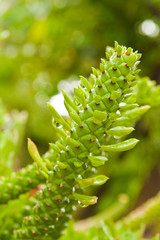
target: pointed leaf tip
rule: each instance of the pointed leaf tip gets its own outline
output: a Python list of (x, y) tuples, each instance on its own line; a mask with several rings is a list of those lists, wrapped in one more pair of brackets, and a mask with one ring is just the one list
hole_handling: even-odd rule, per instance
[(66, 130), (70, 131), (71, 129), (70, 125), (62, 118), (52, 105), (48, 102), (47, 104), (50, 111), (52, 115), (56, 122), (60, 123)]
[(117, 126), (119, 127), (115, 127), (110, 129), (106, 131), (107, 134), (112, 135), (116, 138), (119, 138), (129, 134), (135, 129), (131, 127)]
[(93, 185), (103, 185), (105, 182), (106, 184), (106, 182), (109, 178), (107, 176), (103, 175), (96, 175), (98, 176), (94, 177), (94, 181)]
[(69, 104), (69, 105), (74, 111), (78, 112), (78, 108), (75, 104), (71, 98), (68, 93), (63, 90), (61, 90), (64, 97), (65, 102), (68, 104)]
[(43, 171), (47, 174), (48, 174), (48, 170), (45, 165), (42, 159), (36, 146), (33, 141), (32, 142), (30, 138), (28, 138), (28, 150), (30, 154), (30, 155), (32, 158)]

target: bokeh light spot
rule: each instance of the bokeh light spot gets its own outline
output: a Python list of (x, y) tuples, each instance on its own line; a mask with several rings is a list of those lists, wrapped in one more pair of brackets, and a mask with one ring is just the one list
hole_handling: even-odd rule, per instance
[(149, 19), (148, 19), (144, 21), (140, 24), (139, 28), (139, 32), (144, 35), (146, 35), (150, 37), (157, 37), (160, 31), (158, 24), (156, 24), (153, 20)]

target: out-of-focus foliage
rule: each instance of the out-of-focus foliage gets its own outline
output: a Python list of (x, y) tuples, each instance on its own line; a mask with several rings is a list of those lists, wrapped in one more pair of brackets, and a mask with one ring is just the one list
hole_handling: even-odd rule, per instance
[[(98, 229), (95, 227), (92, 228), (84, 232), (76, 232), (72, 224), (70, 224), (65, 235), (60, 238), (62, 240), (71, 240), (69, 239), (80, 240), (82, 239), (87, 240), (93, 240), (91, 239), (98, 240), (116, 240), (114, 239), (123, 240), (144, 240), (144, 238), (142, 238), (143, 232), (143, 228), (137, 231), (134, 231), (134, 232), (124, 227), (123, 227), (118, 230), (116, 229), (114, 224), (112, 223), (107, 224), (107, 225), (102, 222), (101, 221), (101, 225), (99, 229)], [(160, 238), (159, 234), (155, 237), (151, 239), (154, 240), (159, 240)]]
[(19, 0), (15, 1), (11, 0), (0, 0), (0, 11), (1, 21), (0, 25), (2, 42), (1, 45), (0, 61), (1, 65), (0, 72), (0, 94), (3, 98), (8, 106), (20, 109), (26, 109), (30, 112), (28, 134), (42, 141), (55, 138), (54, 133), (49, 124), (50, 119), (45, 103), (56, 92), (56, 85), (59, 80), (68, 78), (71, 75), (83, 74), (88, 75), (91, 66), (96, 66), (98, 62), (98, 58), (102, 56), (106, 45), (111, 45), (115, 39), (120, 43), (131, 46), (139, 50), (143, 55), (143, 74), (148, 74), (159, 78), (159, 56), (158, 52), (160, 52), (159, 37), (160, 5), (159, 1), (153, 0), (144, 1), (144, 0), (129, 1), (125, 0), (108, 1), (88, 0)]
[(22, 195), (20, 198), (13, 201), (11, 201), (6, 205), (0, 205), (0, 240), (8, 240), (8, 236), (13, 229), (13, 224), (15, 228), (19, 228), (24, 215), (27, 215), (29, 210), (32, 207), (27, 205), (28, 201), (28, 195)]
[[(22, 142), (24, 135), (25, 128), (28, 115), (26, 111), (18, 112), (17, 110), (13, 110), (9, 113), (4, 105), (0, 99), (0, 186), (5, 176), (9, 175), (14, 171), (21, 165), (19, 157), (22, 153), (20, 150), (22, 146)], [(19, 200), (9, 203), (9, 205), (0, 205), (0, 238), (5, 240), (5, 236), (3, 235), (4, 229), (9, 232), (15, 220), (21, 219), (21, 212), (26, 203), (27, 197), (23, 197)], [(6, 186), (9, 188), (11, 185)]]
[(9, 174), (15, 169), (16, 161), (17, 154), (21, 145), (21, 142), (23, 138), (27, 117), (27, 113), (25, 112), (12, 111), (11, 113), (8, 113), (5, 107), (0, 100), (0, 175), (1, 175), (5, 176)]

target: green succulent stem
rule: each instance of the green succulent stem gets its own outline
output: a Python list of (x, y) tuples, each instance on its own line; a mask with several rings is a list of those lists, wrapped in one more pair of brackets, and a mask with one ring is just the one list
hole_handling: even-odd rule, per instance
[(2, 177), (0, 179), (0, 204), (6, 203), (10, 200), (12, 200), (18, 198), (20, 194), (23, 194), (31, 190), (32, 189), (36, 188), (37, 185), (46, 181), (44, 177), (40, 172), (38, 167), (34, 164), (31, 165), (28, 165), (28, 166), (15, 173), (12, 173), (11, 177), (6, 178)]
[(99, 69), (92, 68), (92, 73), (90, 76), (90, 81), (81, 77), (81, 83), (74, 91), (75, 95), (73, 100), (64, 91), (64, 102), (70, 117), (69, 121), (65, 121), (57, 112), (52, 105), (48, 104), (50, 110), (53, 117), (53, 124), (60, 136), (59, 140), (54, 144), (50, 144), (57, 159), (53, 161), (45, 161), (41, 158), (37, 149), (33, 142), (29, 140), (28, 145), (29, 151), (32, 157), (39, 167), (42, 174), (46, 177), (47, 181), (45, 187), (35, 196), (35, 205), (30, 212), (30, 215), (25, 217), (22, 224), (22, 227), (13, 233), (12, 239), (21, 239), (45, 240), (56, 239), (60, 236), (68, 221), (72, 216), (76, 204), (85, 207), (97, 203), (97, 196), (89, 196), (85, 194), (85, 188), (91, 185), (100, 185), (106, 183), (107, 176), (98, 176), (96, 168), (105, 164), (107, 160), (106, 154), (111, 151), (125, 151), (133, 148), (139, 142), (135, 139), (130, 139), (123, 141), (120, 139), (134, 130), (130, 128), (133, 122), (149, 108), (147, 107), (141, 108), (135, 103), (136, 99), (132, 98), (133, 88), (136, 84), (136, 80), (135, 76), (138, 71), (137, 67), (140, 56), (137, 52), (128, 53), (125, 47), (120, 46), (116, 43), (114, 48), (107, 53), (107, 59), (103, 59)]

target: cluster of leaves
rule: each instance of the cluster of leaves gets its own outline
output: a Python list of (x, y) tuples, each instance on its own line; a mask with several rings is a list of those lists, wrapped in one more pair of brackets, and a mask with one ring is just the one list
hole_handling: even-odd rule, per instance
[[(160, 102), (159, 98), (160, 94), (160, 90), (159, 86), (156, 86), (156, 81), (151, 81), (148, 77), (140, 78), (134, 90), (137, 97), (137, 101), (140, 105), (146, 104), (150, 105), (154, 109), (150, 109), (141, 120), (138, 124), (138, 137), (140, 140), (140, 142), (135, 149), (130, 152), (126, 152), (123, 156), (116, 155), (112, 156), (112, 161), (110, 162), (110, 166), (109, 170), (105, 165), (105, 170), (112, 181), (109, 188), (104, 189), (103, 196), (99, 201), (95, 213), (104, 210), (108, 208), (112, 208), (117, 201), (118, 195), (122, 193), (126, 194), (129, 198), (129, 205), (127, 201), (121, 214), (122, 214), (132, 205), (136, 202), (143, 187), (145, 182), (146, 178), (151, 171), (159, 162), (159, 135), (160, 131), (159, 126), (159, 122), (160, 114), (159, 110)], [(147, 193), (147, 197), (151, 197), (151, 193)], [(121, 158), (121, 161), (118, 160)], [(119, 166), (117, 169), (117, 165)], [(108, 198), (107, 196), (111, 196)], [(118, 170), (121, 169), (121, 171)], [(158, 187), (155, 188), (158, 189)]]

